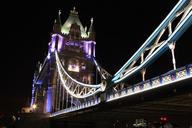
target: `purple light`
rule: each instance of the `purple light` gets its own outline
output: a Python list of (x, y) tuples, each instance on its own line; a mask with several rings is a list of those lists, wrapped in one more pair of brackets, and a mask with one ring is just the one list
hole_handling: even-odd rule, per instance
[(34, 103), (34, 97), (32, 97), (31, 102), (30, 108), (31, 106), (32, 108), (32, 106)]
[[(87, 55), (89, 59), (91, 56), (91, 55), (95, 56), (95, 44), (97, 44), (93, 41), (83, 41), (84, 43), (84, 51)], [(92, 49), (92, 47), (93, 47), (93, 48)]]
[(88, 44), (88, 56), (91, 56), (91, 44)]
[(58, 46), (58, 51), (60, 51), (62, 47), (63, 43), (63, 37), (59, 35)]
[(32, 93), (31, 106), (32, 108), (33, 103), (34, 105), (35, 99), (35, 88), (33, 83), (32, 87), (33, 85), (32, 89)]
[(61, 49), (63, 45), (63, 39), (64, 39), (61, 35), (57, 34), (53, 34), (52, 37), (52, 39), (50, 43), (50, 48), (51, 52), (54, 52), (56, 46), (56, 42), (57, 40), (56, 40), (58, 36), (58, 48), (58, 49), (56, 50), (61, 51)]
[(85, 53), (88, 54), (88, 44), (86, 42), (85, 47)]
[(86, 66), (84, 66), (80, 67), (84, 70), (86, 69)]
[(93, 55), (95, 58), (95, 42), (93, 45)]
[(48, 87), (47, 94), (46, 108), (46, 112), (51, 112), (51, 108), (52, 96), (51, 98), (52, 94), (52, 88), (50, 87)]
[(51, 52), (54, 52), (55, 48), (56, 37), (54, 36), (52, 36), (51, 48)]
[(48, 53), (47, 58), (50, 59), (50, 53)]

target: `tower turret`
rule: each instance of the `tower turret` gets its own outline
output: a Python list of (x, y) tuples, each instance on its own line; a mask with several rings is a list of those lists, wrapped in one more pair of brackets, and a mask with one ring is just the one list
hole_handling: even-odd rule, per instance
[[(71, 10), (68, 18), (65, 22), (63, 26), (62, 27), (61, 32), (65, 35), (71, 34), (70, 33), (71, 29), (71, 27), (75, 27), (77, 28), (76, 26), (78, 25), (80, 27), (80, 31), (79, 30), (79, 29), (76, 30), (80, 32), (80, 37), (81, 38), (86, 38), (88, 37), (84, 27), (83, 26), (79, 18), (78, 13), (75, 8), (74, 6), (73, 10)], [(77, 25), (74, 25), (75, 24)]]
[(60, 17), (61, 11), (59, 10), (57, 18), (55, 20), (53, 27), (53, 33), (61, 33), (61, 22)]
[(95, 40), (95, 31), (93, 25), (93, 18), (91, 18), (90, 22), (91, 20), (91, 22), (88, 32), (88, 36), (91, 40)]

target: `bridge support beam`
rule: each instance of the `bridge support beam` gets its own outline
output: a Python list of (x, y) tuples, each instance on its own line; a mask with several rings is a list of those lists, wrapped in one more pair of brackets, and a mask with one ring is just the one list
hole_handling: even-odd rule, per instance
[(174, 50), (175, 50), (175, 42), (173, 42), (169, 44), (169, 48), (170, 48), (172, 55), (172, 57), (173, 69), (176, 70), (176, 62)]

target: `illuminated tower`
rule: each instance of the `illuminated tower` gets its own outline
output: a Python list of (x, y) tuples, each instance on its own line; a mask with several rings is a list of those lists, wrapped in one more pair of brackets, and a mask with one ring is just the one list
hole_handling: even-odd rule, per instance
[(91, 24), (89, 29), (90, 31), (87, 32), (86, 28), (84, 28), (80, 21), (78, 15), (78, 11), (77, 13), (74, 7), (73, 9), (70, 13), (68, 18), (65, 22), (61, 29), (64, 38), (63, 45), (58, 44), (58, 51), (60, 51), (60, 55), (64, 58), (63, 63), (65, 67), (69, 72), (68, 73), (74, 78), (85, 83), (93, 83), (93, 70), (92, 57), (95, 57), (95, 39), (92, 33), (93, 27), (93, 20), (91, 20)]
[(35, 85), (36, 93), (33, 97), (33, 102), (37, 104), (41, 109), (40, 112), (52, 112), (60, 110), (69, 106), (75, 104), (80, 101), (76, 99), (76, 100), (67, 93), (61, 83), (58, 72), (56, 67), (54, 50), (57, 50), (60, 59), (62, 63), (68, 74), (76, 80), (84, 83), (91, 84), (95, 83), (95, 68), (93, 63), (93, 59), (95, 56), (95, 44), (96, 46), (95, 38), (95, 34), (93, 26), (93, 17), (91, 20), (90, 26), (88, 30), (82, 25), (77, 12), (74, 7), (71, 11), (67, 19), (62, 26), (60, 16), (60, 10), (57, 17), (55, 21), (54, 20), (53, 30), (51, 35), (51, 39), (48, 46), (48, 55), (44, 63), (41, 68)]

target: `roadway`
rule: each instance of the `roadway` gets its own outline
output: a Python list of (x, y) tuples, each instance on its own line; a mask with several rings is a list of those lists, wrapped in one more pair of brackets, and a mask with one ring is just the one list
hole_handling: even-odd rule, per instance
[(144, 119), (150, 122), (159, 122), (161, 116), (166, 116), (170, 122), (174, 123), (178, 125), (188, 127), (191, 122), (192, 125), (192, 119), (191, 121), (192, 113), (192, 78), (172, 84), (168, 86), (164, 86), (160, 88), (153, 89), (148, 91), (123, 98), (109, 102), (103, 102), (96, 106), (73, 112), (57, 116), (52, 118), (52, 123), (58, 127), (63, 126), (72, 128), (75, 127), (85, 127), (83, 128), (90, 127), (95, 128), (99, 127), (112, 128), (115, 124), (120, 123), (125, 126), (130, 127), (134, 123), (136, 119)]

